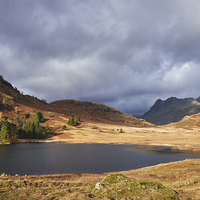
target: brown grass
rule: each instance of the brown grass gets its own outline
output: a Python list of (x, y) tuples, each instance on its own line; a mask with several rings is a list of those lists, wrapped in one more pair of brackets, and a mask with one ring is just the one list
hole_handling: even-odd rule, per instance
[[(102, 181), (103, 178), (111, 174), (121, 174), (127, 177), (126, 179), (135, 182), (151, 183), (152, 184), (158, 183), (169, 189), (175, 194), (182, 200), (187, 200), (191, 199), (195, 200), (200, 199), (200, 159), (188, 159), (183, 161), (175, 162), (148, 167), (135, 170), (125, 171), (116, 173), (94, 174), (84, 174), (80, 175), (74, 174), (52, 175), (30, 176), (7, 176), (3, 173), (0, 177), (0, 199), (71, 199), (108, 199), (107, 194), (103, 191), (98, 191), (94, 189), (88, 189), (95, 187), (92, 185)], [(111, 182), (105, 187), (110, 191), (116, 190), (116, 187), (120, 186), (124, 191), (120, 198), (130, 195), (130, 192), (128, 188), (129, 185), (119, 185), (120, 183), (113, 184)], [(138, 190), (136, 186), (132, 192), (132, 196), (126, 199), (132, 199), (136, 193), (142, 197), (139, 199), (150, 199), (147, 197), (158, 195), (156, 191), (144, 195), (144, 190)], [(118, 199), (116, 196), (111, 199)], [(158, 199), (166, 199), (161, 197)], [(165, 191), (165, 195), (167, 195), (166, 190)]]
[[(200, 128), (196, 127), (188, 129), (189, 128), (177, 128), (173, 126), (164, 126), (143, 128), (139, 128), (127, 126), (106, 124), (98, 123), (99, 124), (84, 122), (82, 121), (79, 126), (75, 127), (68, 126), (66, 131), (59, 131), (55, 131), (49, 134), (47, 141), (56, 141), (61, 140), (65, 141), (69, 143), (94, 143), (131, 144), (151, 145), (166, 146), (171, 146), (177, 149), (187, 150), (198, 151), (200, 150)], [(119, 129), (122, 129), (124, 133), (120, 133)], [(51, 127), (54, 125), (52, 123)], [(59, 123), (63, 123), (62, 121)]]

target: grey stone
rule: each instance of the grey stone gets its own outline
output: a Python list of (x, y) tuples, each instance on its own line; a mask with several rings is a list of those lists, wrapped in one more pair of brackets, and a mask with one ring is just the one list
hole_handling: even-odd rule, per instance
[(104, 189), (103, 188), (103, 186), (99, 181), (97, 184), (96, 182), (95, 189), (100, 190)]

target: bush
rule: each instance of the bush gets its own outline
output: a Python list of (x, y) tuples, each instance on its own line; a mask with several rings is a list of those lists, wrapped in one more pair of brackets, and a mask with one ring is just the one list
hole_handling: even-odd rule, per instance
[(45, 131), (50, 131), (48, 123), (45, 128), (47, 130)]
[(124, 130), (120, 129), (120, 133), (123, 133), (123, 131)]
[(30, 116), (30, 114), (28, 113), (26, 113), (25, 117), (27, 120)]
[(62, 130), (66, 130), (66, 125), (63, 125)]

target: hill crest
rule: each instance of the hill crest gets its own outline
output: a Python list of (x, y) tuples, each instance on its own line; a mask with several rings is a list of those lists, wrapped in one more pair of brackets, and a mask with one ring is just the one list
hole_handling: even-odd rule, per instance
[(2, 76), (0, 78), (0, 98), (0, 102), (1, 119), (8, 119), (12, 121), (15, 115), (17, 114), (21, 117), (24, 117), (27, 112), (31, 113), (33, 115), (36, 111), (40, 111), (44, 112), (44, 117), (48, 118), (49, 113), (54, 113), (55, 119), (56, 121), (61, 118), (57, 118), (58, 116), (62, 116), (66, 118), (69, 118), (73, 116), (80, 115), (83, 120), (88, 122), (103, 123), (119, 124), (133, 126), (138, 127), (142, 127), (155, 126), (152, 124), (147, 122), (143, 119), (138, 119), (130, 115), (125, 114), (118, 110), (103, 104), (84, 101), (80, 101), (71, 99), (59, 100), (47, 104), (45, 100), (41, 100), (36, 97), (28, 95), (24, 95), (21, 93), (8, 82), (4, 80)]

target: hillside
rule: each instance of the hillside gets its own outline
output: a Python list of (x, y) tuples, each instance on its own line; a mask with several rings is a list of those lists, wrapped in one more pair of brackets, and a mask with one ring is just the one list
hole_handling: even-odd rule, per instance
[(190, 116), (185, 116), (184, 118), (177, 122), (172, 123), (165, 125), (167, 127), (182, 128), (190, 130), (191, 128), (191, 130), (197, 128), (199, 128), (200, 126), (200, 113), (195, 114)]
[(66, 124), (68, 119), (74, 116), (80, 115), (82, 121), (87, 122), (101, 123), (110, 124), (118, 124), (139, 127), (144, 127), (155, 126), (142, 119), (138, 119), (130, 115), (125, 114), (115, 109), (100, 103), (85, 102), (81, 101), (73, 100), (61, 100), (52, 102), (48, 104), (45, 100), (41, 100), (36, 97), (28, 95), (24, 95), (21, 93), (8, 82), (4, 80), (2, 76), (0, 78), (0, 119), (6, 119), (12, 122), (16, 114), (20, 117), (24, 118), (27, 112), (30, 114), (30, 120), (33, 119), (35, 112), (39, 111), (43, 112), (47, 124), (47, 122), (53, 127), (58, 127), (58, 124)]
[(164, 101), (160, 99), (158, 99), (155, 103), (150, 109), (149, 111), (144, 114), (141, 118), (142, 118), (151, 123), (158, 125), (163, 125), (168, 124), (173, 122), (177, 122), (184, 118), (186, 116), (188, 116), (199, 113), (200, 111), (200, 97), (196, 99), (192, 98), (179, 99), (175, 97), (171, 97)]

